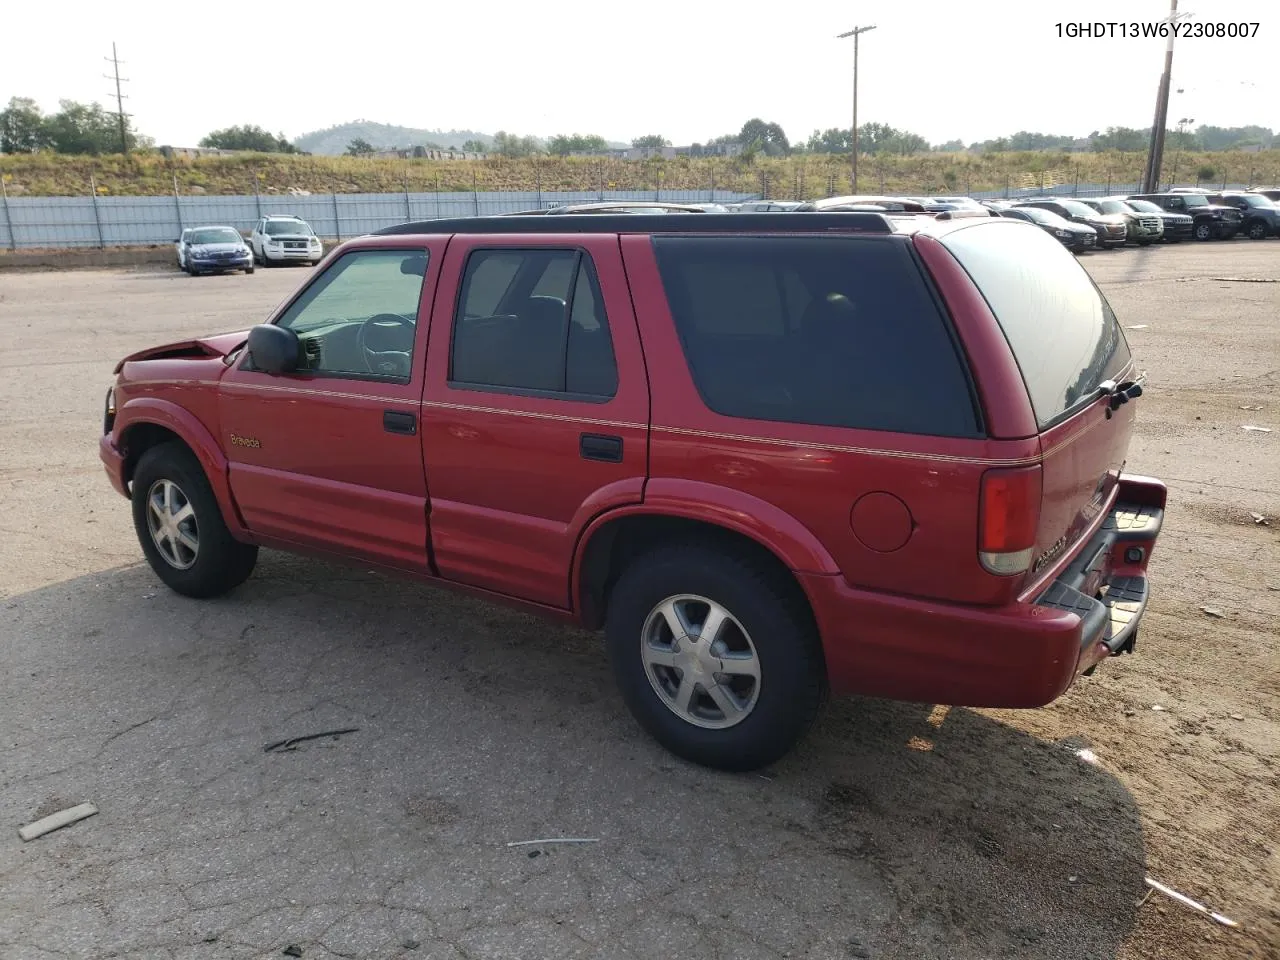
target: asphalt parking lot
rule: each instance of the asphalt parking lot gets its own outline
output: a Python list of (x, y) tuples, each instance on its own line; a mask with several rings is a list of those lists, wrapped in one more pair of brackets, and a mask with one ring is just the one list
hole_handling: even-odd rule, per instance
[[(1110, 298), (1149, 377), (1128, 468), (1170, 483), (1168, 524), (1152, 563), (1155, 597), (1135, 655), (1110, 661), (1049, 708), (1032, 712), (956, 709), (868, 700), (834, 701), (798, 752), (765, 774), (722, 775), (674, 760), (639, 731), (614, 690), (598, 638), (375, 573), (265, 551), (249, 583), (219, 601), (195, 602), (166, 591), (142, 561), (125, 502), (111, 490), (96, 456), (104, 393), (118, 358), (144, 345), (252, 325), (310, 273), (304, 268), (194, 279), (173, 271), (0, 272), (0, 651), (0, 958), (275, 958), (294, 945), (311, 958), (635, 958), (745, 960), (756, 958), (1231, 958), (1280, 956), (1280, 541), (1280, 240), (1157, 247), (1090, 254), (1083, 261)], [(82, 800), (97, 804), (99, 815), (24, 845), (17, 826)], [(1242, 924), (1230, 931), (1158, 894), (1140, 905), (1150, 875)], [(340, 728), (354, 731), (268, 752), (265, 744)], [(552, 837), (595, 839), (583, 844), (507, 844)]]

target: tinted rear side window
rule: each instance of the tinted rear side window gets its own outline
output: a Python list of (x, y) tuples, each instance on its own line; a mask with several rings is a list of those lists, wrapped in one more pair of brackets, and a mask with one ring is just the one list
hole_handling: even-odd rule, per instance
[(1129, 348), (1110, 305), (1081, 264), (1055, 240), (1041, 231), (996, 224), (959, 230), (942, 239), (973, 279), (988, 302), (1011, 347), (1027, 387), (1036, 417), (1043, 429), (1093, 397), (1099, 384), (1118, 375), (1130, 361)]
[(709, 410), (731, 417), (970, 438), (980, 432), (968, 378), (948, 326), (905, 242), (885, 238), (805, 237), (657, 237), (653, 242), (664, 287), (694, 382)]

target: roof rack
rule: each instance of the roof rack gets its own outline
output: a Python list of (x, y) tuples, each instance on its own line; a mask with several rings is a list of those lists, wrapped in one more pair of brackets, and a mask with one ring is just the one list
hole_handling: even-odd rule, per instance
[(823, 233), (827, 232), (889, 234), (896, 232), (894, 225), (884, 213), (860, 212), (829, 213), (813, 212), (798, 213), (781, 212), (777, 213), (715, 214), (701, 216), (630, 214), (597, 214), (585, 213), (561, 217), (509, 215), (505, 216), (454, 218), (407, 222), (373, 231), (373, 236), (432, 234), (655, 233), (718, 233), (741, 234), (766, 233)]

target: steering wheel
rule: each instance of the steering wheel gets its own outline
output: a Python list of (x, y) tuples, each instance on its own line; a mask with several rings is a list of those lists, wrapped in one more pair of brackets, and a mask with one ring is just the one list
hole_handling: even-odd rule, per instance
[[(416, 327), (415, 321), (401, 315), (392, 313), (379, 313), (367, 318), (358, 329), (357, 340), (365, 365), (370, 373), (385, 376), (407, 377), (411, 376), (411, 347)], [(396, 342), (392, 330), (408, 329), (410, 350), (387, 349), (385, 344)], [(374, 346), (370, 346), (371, 333)]]

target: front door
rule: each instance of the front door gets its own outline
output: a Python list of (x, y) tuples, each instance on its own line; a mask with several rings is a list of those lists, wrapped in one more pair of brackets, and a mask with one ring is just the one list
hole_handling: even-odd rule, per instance
[(592, 518), (609, 508), (642, 500), (648, 453), (648, 383), (617, 237), (601, 235), (539, 236), (536, 248), (503, 237), (455, 237), (449, 247), (440, 289), (434, 311), (423, 408), (423, 455), (431, 485), (433, 554), (439, 574), (446, 578), (562, 609), (570, 606), (569, 572), (578, 535)]
[(304, 359), (296, 373), (274, 376), (255, 370), (246, 352), (224, 376), (219, 394), (221, 440), (228, 457), (231, 489), (245, 523), (254, 534), (306, 547), (326, 549), (402, 568), (425, 571), (427, 560), (427, 492), (419, 437), (423, 371), (432, 294), (445, 239), (410, 247), (356, 248), (336, 259), (284, 308), (274, 322), (294, 330), (300, 338)]

